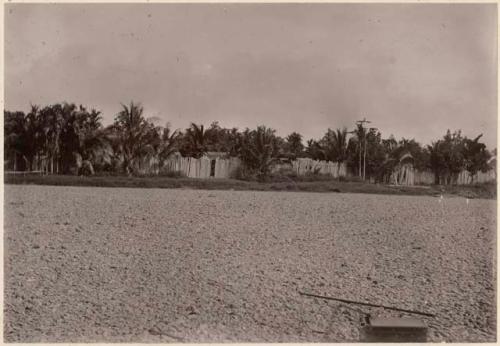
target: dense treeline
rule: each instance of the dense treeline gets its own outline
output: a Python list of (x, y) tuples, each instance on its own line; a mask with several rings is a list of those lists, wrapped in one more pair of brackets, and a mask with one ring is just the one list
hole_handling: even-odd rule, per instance
[(51, 173), (66, 174), (93, 174), (98, 171), (134, 175), (145, 165), (161, 168), (166, 160), (175, 153), (198, 158), (211, 151), (224, 152), (229, 156), (241, 158), (245, 169), (243, 176), (253, 176), (264, 177), (270, 174), (272, 165), (279, 160), (294, 159), (304, 157), (345, 163), (352, 174), (362, 176), (363, 170), (368, 178), (372, 178), (376, 181), (384, 181), (403, 158), (411, 155), (414, 166), (420, 170), (431, 170), (435, 175), (436, 183), (452, 184), (459, 173), (465, 169), (474, 177), (478, 172), (490, 170), (489, 159), (496, 154), (496, 149), (490, 153), (484, 144), (480, 142), (481, 134), (472, 140), (464, 136), (459, 131), (447, 132), (443, 137), (424, 147), (413, 139), (396, 140), (392, 135), (384, 140), (378, 129), (368, 129), (359, 124), (352, 132), (345, 129), (327, 129), (325, 135), (318, 140), (310, 139), (304, 145), (303, 136), (295, 131), (284, 138), (276, 135), (275, 130), (262, 126), (252, 129), (223, 128), (215, 121), (207, 129), (202, 125), (193, 124), (183, 131), (171, 129), (170, 125), (158, 126), (153, 120), (146, 118), (141, 104), (132, 103), (123, 106), (111, 125), (104, 128), (100, 111), (66, 103), (50, 105), (45, 107), (31, 106), (29, 113), (4, 111), (5, 137), (4, 147), (6, 169), (21, 170), (38, 170), (42, 166)]

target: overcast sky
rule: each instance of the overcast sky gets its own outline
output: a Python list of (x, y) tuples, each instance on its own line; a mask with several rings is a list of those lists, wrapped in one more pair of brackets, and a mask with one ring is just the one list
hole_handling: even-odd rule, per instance
[(490, 148), (496, 147), (497, 97), (497, 24), (496, 5), (433, 4), (65, 4), (8, 4), (5, 8), (5, 85), (6, 109), (28, 111), (30, 103), (42, 105), (66, 101), (94, 107), (102, 111), (105, 125), (111, 123), (122, 102), (137, 101), (143, 103), (147, 117), (159, 117), (162, 124), (168, 121), (176, 128), (184, 128), (192, 121), (208, 125), (217, 119), (222, 126), (244, 128), (264, 124), (276, 129), (281, 136), (297, 130), (307, 139), (321, 137), (327, 128), (347, 127), (352, 130), (355, 120), (365, 117), (387, 137), (391, 134), (399, 137), (414, 138), (426, 144), (442, 136), (447, 129), (461, 129), (468, 137), (484, 132), (484, 140)]

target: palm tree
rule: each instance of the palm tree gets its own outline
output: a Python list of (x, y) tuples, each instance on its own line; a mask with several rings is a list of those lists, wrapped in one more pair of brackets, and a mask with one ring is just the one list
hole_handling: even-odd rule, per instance
[(29, 170), (39, 169), (38, 164), (38, 157), (43, 154), (46, 149), (44, 135), (44, 127), (41, 120), (39, 107), (31, 104), (31, 110), (27, 115), (22, 112), (4, 112), (4, 146), (7, 157), (11, 157), (14, 162), (14, 169)]
[[(76, 167), (76, 174), (81, 164), (82, 160), (81, 155), (81, 149), (85, 138), (84, 119), (87, 112), (82, 105), (79, 109), (75, 106), (70, 109), (66, 106), (66, 112), (63, 113), (62, 125), (59, 134), (58, 140), (61, 144), (59, 150), (62, 172), (67, 173), (71, 172)], [(57, 112), (56, 108), (63, 109), (56, 104), (53, 108), (53, 113)]]
[(207, 134), (205, 130), (203, 125), (198, 125), (194, 123), (191, 123), (189, 128), (186, 131), (185, 139), (187, 140), (187, 154), (192, 157), (199, 158), (204, 155), (207, 151)]
[(328, 130), (323, 139), (325, 149), (325, 153), (328, 160), (338, 163), (338, 170), (337, 174), (339, 174), (341, 165), (343, 163), (348, 159), (348, 153), (347, 149), (348, 145), (347, 138), (348, 133), (345, 127), (342, 129), (336, 129), (336, 131), (329, 129)]
[(398, 147), (398, 143), (392, 134), (388, 139), (383, 139), (382, 141), (382, 145), (384, 146), (386, 153), (390, 154), (391, 153), (395, 151)]
[(101, 123), (101, 112), (94, 109), (92, 109), (89, 113), (84, 107), (80, 106), (79, 122), (81, 124), (77, 133), (78, 134), (79, 144), (77, 151), (81, 156), (84, 164), (86, 163), (90, 170), (93, 171), (95, 167), (102, 168), (111, 164), (112, 150), (111, 144), (106, 135), (107, 134)]
[(475, 177), (479, 171), (486, 172), (489, 168), (488, 162), (491, 156), (491, 154), (487, 151), (485, 143), (480, 143), (479, 140), (482, 136), (482, 133), (472, 140), (467, 138), (464, 141), (464, 150), (465, 168), (469, 173), (473, 183)]
[(234, 157), (238, 156), (241, 150), (241, 138), (242, 134), (239, 132), (237, 128), (233, 127), (232, 129), (226, 131), (226, 134), (225, 149), (228, 153), (228, 156), (233, 157)]
[(115, 139), (118, 145), (117, 147), (122, 157), (122, 166), (126, 173), (130, 175), (134, 172), (137, 161), (140, 158), (144, 139), (148, 132), (148, 124), (143, 116), (143, 107), (138, 103), (131, 101), (128, 107), (122, 103), (122, 111), (119, 112), (115, 118), (114, 125), (113, 125), (116, 135)]
[(293, 132), (287, 136), (286, 139), (286, 150), (291, 157), (292, 159), (296, 159), (298, 157), (302, 154), (304, 150), (304, 146), (302, 143), (302, 135), (296, 132)]
[(163, 167), (165, 162), (177, 149), (177, 141), (179, 134), (177, 130), (172, 132), (168, 123), (165, 127), (157, 126), (153, 126), (151, 123), (148, 134), (145, 138), (142, 152), (144, 157), (146, 158), (148, 162), (153, 162), (154, 170), (156, 173)]
[(58, 173), (62, 170), (64, 170), (64, 158), (62, 155), (65, 149), (63, 147), (66, 143), (61, 140), (62, 133), (68, 125), (68, 122), (72, 121), (77, 107), (73, 104), (63, 103), (65, 104), (57, 104), (47, 107), (42, 111), (45, 116), (45, 128), (48, 140), (48, 144), (51, 169), (51, 173)]
[(4, 147), (5, 155), (8, 161), (13, 161), (13, 167), (14, 171), (18, 171), (18, 158), (25, 159), (26, 161), (26, 144), (29, 139), (26, 134), (27, 122), (25, 114), (22, 112), (14, 112), (4, 111)]
[(259, 178), (266, 178), (269, 174), (272, 166), (277, 159), (277, 155), (279, 150), (277, 143), (277, 139), (275, 135), (275, 130), (262, 126), (258, 126), (256, 130), (252, 130), (246, 129), (242, 136), (241, 151), (240, 156), (244, 165), (248, 168), (257, 172)]
[(358, 123), (356, 128), (353, 132), (355, 135), (357, 140), (359, 157), (359, 177), (362, 177), (362, 162), (363, 144), (364, 144), (366, 148), (366, 138), (367, 132), (365, 128), (363, 127), (362, 123)]
[(321, 144), (321, 143), (316, 140), (310, 138), (307, 142), (307, 146), (305, 150), (306, 155), (310, 158), (314, 160), (326, 160), (326, 153)]
[(101, 169), (107, 166), (111, 166), (111, 164), (113, 153), (112, 147), (103, 129), (100, 129), (89, 133), (85, 136), (81, 150), (82, 164), (87, 164), (87, 165), (92, 173), (96, 168)]
[(214, 151), (219, 152), (224, 151), (228, 151), (227, 145), (227, 141), (229, 130), (221, 127), (218, 122), (219, 121), (215, 121), (211, 123), (209, 128), (205, 130), (204, 138), (204, 142), (206, 142), (207, 151)]
[(445, 136), (441, 139), (431, 144), (427, 148), (430, 154), (429, 163), (431, 169), (435, 175), (435, 183), (440, 184), (440, 183), (451, 184), (453, 181), (464, 167), (465, 162), (464, 157), (464, 141), (460, 131), (453, 132), (453, 134), (448, 130)]
[(430, 154), (429, 163), (430, 168), (434, 174), (435, 180), (435, 184), (446, 183), (447, 172), (447, 168), (445, 163), (444, 150), (444, 144), (442, 140), (438, 140), (431, 143), (431, 145), (428, 145), (427, 148)]
[(158, 151), (158, 155), (160, 159), (160, 165), (162, 165), (173, 153), (177, 151), (177, 140), (179, 137), (179, 132), (176, 130), (172, 131), (168, 123), (167, 126), (162, 129), (161, 139), (161, 143)]
[(105, 137), (105, 134), (102, 128), (100, 112), (93, 109), (89, 112), (81, 104), (78, 108), (73, 104), (63, 103), (65, 104), (57, 104), (46, 107), (41, 111), (41, 118), (43, 122), (44, 137), (46, 145), (46, 151), (50, 159), (51, 167), (51, 171), (66, 173), (72, 172), (77, 173), (84, 164), (92, 173), (94, 170), (93, 165), (109, 162), (110, 154), (110, 146)]

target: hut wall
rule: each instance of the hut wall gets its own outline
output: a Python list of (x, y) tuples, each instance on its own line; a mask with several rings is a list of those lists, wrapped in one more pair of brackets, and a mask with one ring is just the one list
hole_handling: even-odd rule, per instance
[(298, 175), (304, 175), (312, 173), (317, 173), (330, 175), (336, 178), (340, 176), (341, 177), (345, 177), (347, 174), (346, 164), (342, 163), (327, 161), (323, 161), (313, 160), (309, 158), (299, 158), (296, 160), (292, 161), (292, 168), (294, 172)]
[(215, 160), (215, 167), (214, 178), (229, 178), (240, 165), (240, 160), (236, 158), (231, 158), (225, 159), (221, 158), (211, 159), (205, 157), (197, 158), (176, 156), (168, 159), (162, 168), (162, 172), (180, 171), (186, 176), (192, 178), (211, 178), (211, 172), (212, 160)]
[[(404, 165), (396, 167), (390, 177), (390, 183), (398, 185), (428, 185), (436, 183), (434, 173), (429, 170), (421, 171), (415, 169), (409, 164), (404, 164)], [(474, 183), (482, 183), (491, 182), (496, 180), (496, 173), (493, 169), (484, 173), (479, 171), (473, 179), (468, 171), (464, 170), (460, 172), (454, 181), (455, 184), (460, 185), (466, 185)]]
[[(300, 158), (291, 162), (291, 164), (277, 164), (272, 171), (276, 172), (281, 168), (287, 168), (293, 170), (298, 176), (314, 173), (326, 174), (336, 178), (347, 176), (347, 168), (345, 163), (313, 160), (308, 158)], [(204, 157), (198, 159), (188, 157), (174, 156), (166, 161), (161, 169), (162, 172), (175, 171), (179, 171), (188, 177), (195, 178), (210, 178), (212, 160), (208, 158)], [(434, 174), (430, 171), (421, 171), (414, 169), (410, 163), (405, 163), (396, 167), (389, 179), (389, 183), (400, 185), (425, 185), (434, 184)], [(241, 165), (241, 160), (237, 158), (215, 158), (214, 178), (230, 178)], [(496, 171), (493, 169), (485, 173), (478, 172), (473, 182), (478, 183), (490, 182), (496, 180)], [(462, 171), (457, 178), (456, 183), (460, 185), (471, 184), (472, 179), (467, 171)], [(152, 166), (154, 173), (158, 171), (156, 161)]]

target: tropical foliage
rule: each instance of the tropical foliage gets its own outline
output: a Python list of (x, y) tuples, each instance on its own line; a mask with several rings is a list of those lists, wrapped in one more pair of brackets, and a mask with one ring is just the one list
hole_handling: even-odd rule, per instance
[(296, 132), (293, 132), (287, 136), (285, 140), (284, 149), (284, 156), (294, 159), (301, 157), (304, 155), (304, 146), (302, 142), (303, 137), (302, 136), (302, 135)]
[(164, 126), (159, 126), (150, 118), (146, 118), (144, 108), (138, 103), (131, 102), (127, 106), (123, 103), (112, 124), (104, 128), (102, 118), (100, 111), (69, 103), (55, 104), (44, 107), (32, 106), (28, 113), (4, 111), (4, 140), (5, 166), (7, 170), (26, 171), (40, 170), (56, 174), (93, 174), (97, 172), (108, 172), (116, 174), (142, 175), (148, 172), (159, 174), (169, 157), (175, 154), (198, 158), (212, 152), (224, 153), (227, 157), (239, 157), (247, 174), (264, 180), (270, 173), (274, 164), (280, 160), (292, 160), (303, 157), (345, 163), (351, 175), (386, 183), (392, 171), (400, 164), (402, 159), (409, 159), (417, 170), (432, 170), (437, 184), (453, 184), (462, 170), (468, 171), (473, 179), (479, 173), (491, 169), (492, 156), (496, 156), (496, 148), (491, 153), (481, 141), (482, 134), (470, 140), (459, 131), (449, 131), (441, 138), (424, 147), (414, 139), (383, 138), (380, 131), (357, 124), (352, 132), (345, 128), (327, 129), (323, 137), (305, 141), (301, 133), (293, 132), (283, 138), (277, 135), (275, 130), (261, 125), (254, 129), (223, 128), (215, 121), (208, 128), (201, 124), (192, 123), (184, 131), (172, 129), (168, 123)]
[(243, 133), (241, 139), (240, 152), (240, 156), (245, 167), (251, 171), (255, 172), (260, 179), (264, 178), (270, 174), (272, 164), (277, 160), (279, 149), (279, 140), (275, 134), (275, 130), (262, 126), (258, 126), (256, 130), (250, 130), (247, 128)]
[(427, 147), (430, 154), (429, 165), (435, 176), (435, 182), (441, 184), (452, 184), (457, 178), (459, 173), (464, 169), (470, 173), (473, 179), (479, 171), (485, 172), (490, 168), (488, 162), (491, 157), (484, 144), (479, 142), (482, 134), (473, 139), (469, 139), (462, 136), (461, 131), (456, 131), (452, 133), (448, 130), (441, 140), (434, 142)]
[(5, 112), (5, 141), (4, 145), (7, 159), (14, 162), (14, 169), (25, 170), (33, 170), (44, 169), (52, 173), (77, 173), (83, 167), (87, 167), (93, 172), (93, 166), (91, 162), (103, 166), (110, 162), (110, 146), (101, 124), (100, 113), (93, 109), (89, 111), (83, 106), (78, 107), (73, 104), (56, 104), (41, 108), (32, 105), (30, 112), (26, 115), (22, 112)]

